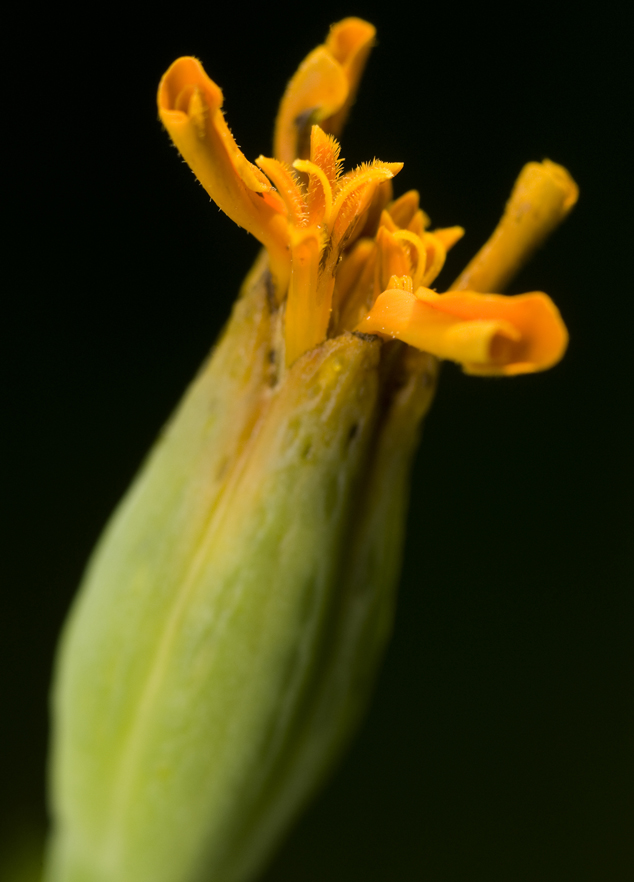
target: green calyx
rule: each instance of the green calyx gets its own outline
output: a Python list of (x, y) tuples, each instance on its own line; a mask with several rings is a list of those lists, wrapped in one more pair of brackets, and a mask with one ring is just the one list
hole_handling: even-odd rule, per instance
[(53, 698), (52, 809), (54, 820), (46, 882), (246, 882), (258, 872), (288, 825), (328, 772), (361, 716), (389, 633), (400, 561), (409, 469), (420, 426), (433, 394), (436, 362), (424, 353), (347, 332), (306, 353), (288, 370), (283, 369), (280, 310), (269, 303), (266, 262), (260, 260), (248, 278), (227, 329), (175, 414), (107, 528), (91, 562), (65, 632), (59, 654)]

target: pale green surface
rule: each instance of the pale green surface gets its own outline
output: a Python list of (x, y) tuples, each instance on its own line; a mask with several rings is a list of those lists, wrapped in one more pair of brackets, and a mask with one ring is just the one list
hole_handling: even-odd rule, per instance
[(360, 714), (391, 625), (394, 587), (399, 565), (408, 470), (420, 417), (431, 396), (433, 366), (427, 356), (413, 356), (409, 382), (389, 396), (379, 375), (379, 343), (346, 334), (305, 355), (276, 386), (271, 380), (270, 350), (278, 336), (263, 287), (255, 275), (211, 361), (204, 368), (110, 524), (93, 559), (62, 642), (54, 693), (53, 806), (57, 825), (47, 879), (51, 882), (242, 882), (253, 877), (292, 818), (329, 768)]

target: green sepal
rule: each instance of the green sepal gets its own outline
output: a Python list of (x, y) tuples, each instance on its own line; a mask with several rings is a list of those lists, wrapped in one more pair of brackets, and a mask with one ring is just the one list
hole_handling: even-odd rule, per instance
[(361, 335), (343, 334), (304, 354), (290, 369), (285, 371), (280, 330), (283, 317), (269, 295), (267, 264), (261, 259), (250, 275), (223, 336), (156, 445), (98, 544), (63, 636), (55, 675), (51, 798), (54, 823), (47, 879), (51, 882), (246, 882), (257, 873), (294, 816), (324, 779), (360, 718), (390, 630), (402, 542), (409, 469), (422, 417), (432, 398), (436, 365), (432, 357)]

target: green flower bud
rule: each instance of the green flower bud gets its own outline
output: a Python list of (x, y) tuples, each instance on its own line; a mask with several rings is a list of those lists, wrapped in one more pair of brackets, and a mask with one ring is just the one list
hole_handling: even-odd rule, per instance
[(248, 280), (226, 331), (116, 513), (94, 555), (61, 643), (54, 695), (53, 806), (57, 827), (51, 850), (49, 879), (67, 882), (169, 882), (210, 879), (228, 882), (252, 878), (294, 816), (330, 769), (361, 715), (390, 629), (401, 550), (409, 468), (422, 416), (431, 401), (436, 360), (399, 344), (384, 346), (376, 339), (345, 333), (306, 353), (286, 372), (278, 359), (280, 309), (271, 311), (266, 261), (260, 260)]
[(325, 44), (310, 54), (288, 86), (275, 127), (276, 157), (246, 161), (222, 115), (223, 94), (193, 57), (172, 64), (158, 88), (158, 114), (177, 146), (216, 203), (266, 247), (247, 280), (225, 332), (112, 519), (92, 559), (62, 639), (55, 675), (51, 794), (53, 822), (46, 882), (250, 882), (294, 818), (333, 766), (361, 717), (391, 628), (407, 500), (408, 475), (422, 419), (433, 397), (438, 356), (457, 360), (469, 373), (507, 376), (546, 369), (563, 357), (568, 337), (557, 308), (541, 291), (513, 298), (481, 293), (481, 286), (502, 283), (573, 206), (578, 189), (564, 168), (549, 162), (526, 165), (496, 233), (446, 295), (429, 289), (462, 228), (431, 230), (414, 190), (392, 201), (391, 181), (403, 164), (373, 161), (343, 175), (337, 140), (374, 36), (372, 25), (351, 18), (334, 26)]

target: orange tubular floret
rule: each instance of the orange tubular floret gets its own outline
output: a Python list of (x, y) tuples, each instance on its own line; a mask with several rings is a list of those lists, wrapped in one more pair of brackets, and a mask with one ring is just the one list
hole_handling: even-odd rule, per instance
[(377, 247), (377, 261), (376, 284), (377, 289), (374, 293), (375, 298), (384, 290), (389, 287), (390, 277), (395, 276), (411, 275), (411, 261), (409, 255), (399, 242), (398, 233), (392, 233), (385, 227), (380, 227), (376, 237)]
[[(339, 145), (333, 137), (325, 135), (318, 126), (313, 126), (311, 136), (311, 160), (294, 160), (293, 167), (308, 176), (308, 188), (302, 190), (302, 198), (307, 208), (307, 216), (302, 226), (291, 229), (291, 277), (287, 301), (285, 325), (286, 362), (289, 366), (304, 352), (325, 341), (330, 323), (336, 274), (343, 251), (351, 246), (362, 228), (373, 201), (378, 186), (390, 179), (402, 168), (402, 163), (383, 163), (376, 160), (340, 177)], [(281, 162), (260, 159), (259, 164), (270, 173), (275, 182), (279, 177), (284, 193), (292, 191), (287, 177), (280, 177)], [(336, 307), (346, 311), (347, 305), (339, 300)], [(404, 237), (416, 238), (411, 233), (403, 232)], [(389, 271), (403, 269), (400, 263)], [(421, 246), (422, 260), (425, 253)]]
[(327, 48), (341, 65), (348, 83), (348, 93), (345, 101), (341, 108), (323, 123), (324, 130), (336, 136), (340, 134), (354, 99), (370, 52), (374, 44), (376, 33), (375, 27), (363, 19), (351, 17), (332, 25), (325, 44)]
[(517, 179), (501, 220), (492, 235), (453, 284), (451, 290), (471, 290), (475, 291), (504, 290), (509, 282), (533, 253), (564, 219), (575, 204), (578, 197), (578, 187), (565, 168), (548, 160), (541, 163), (532, 162), (525, 165)]
[(326, 336), (331, 306), (330, 298), (325, 303), (320, 291), (318, 276), (320, 252), (320, 237), (318, 228), (312, 227), (304, 231), (296, 231), (291, 247), (291, 274), (285, 316), (285, 359), (287, 367), (305, 352), (322, 343)]
[(467, 373), (483, 375), (512, 375), (545, 370), (559, 361), (565, 352), (568, 340), (567, 332), (556, 307), (547, 295), (538, 292), (510, 297), (492, 294), (484, 295), (473, 292), (452, 292), (441, 295), (423, 287), (413, 295), (401, 290), (389, 289), (380, 295), (369, 314), (355, 330), (401, 340), (439, 357), (460, 362)]
[(287, 367), (331, 335), (352, 329), (402, 341), (437, 356), (460, 362), (468, 374), (509, 375), (544, 370), (559, 361), (567, 346), (568, 334), (554, 303), (541, 291), (509, 298), (480, 292), (502, 289), (538, 245), (560, 223), (578, 199), (578, 187), (565, 169), (549, 161), (527, 164), (518, 177), (503, 216), (494, 233), (455, 282), (450, 292), (440, 296), (429, 288), (442, 268), (447, 252), (465, 232), (460, 226), (429, 231), (430, 219), (419, 207), (419, 192), (412, 190), (393, 201), (391, 181), (403, 164), (372, 161), (342, 175), (337, 135), (349, 110), (375, 36), (375, 27), (352, 17), (333, 25), (325, 43), (309, 54), (287, 86), (275, 124), (274, 158), (261, 157), (251, 165), (237, 146), (222, 114), (223, 94), (194, 57), (179, 58), (162, 77), (157, 97), (159, 114), (175, 145), (216, 204), (267, 248), (279, 306), (286, 297), (284, 329)]

